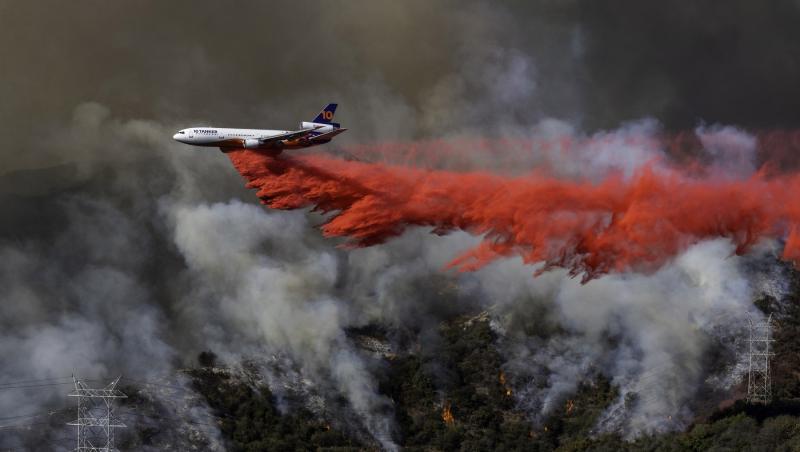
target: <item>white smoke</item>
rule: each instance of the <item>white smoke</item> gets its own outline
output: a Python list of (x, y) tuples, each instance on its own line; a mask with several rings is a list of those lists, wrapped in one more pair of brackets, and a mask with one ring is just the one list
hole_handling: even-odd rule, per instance
[[(582, 383), (591, 382), (598, 374), (606, 375), (619, 390), (619, 397), (600, 419), (597, 431), (619, 432), (627, 436), (681, 429), (691, 421), (693, 400), (706, 379), (714, 379), (723, 391), (739, 381), (743, 367), (740, 341), (748, 320), (762, 316), (751, 302), (758, 294), (756, 275), (748, 273), (748, 258), (734, 255), (734, 246), (724, 238), (696, 244), (653, 275), (634, 274), (608, 275), (584, 284), (560, 269), (532, 278), (533, 268), (513, 259), (498, 262), (473, 274), (461, 275), (455, 280), (465, 293), (447, 302), (470, 303), (470, 297), (480, 293), (479, 305), (493, 310), (506, 362), (504, 369), (514, 385), (514, 394), (519, 404), (537, 423), (560, 408)], [(375, 276), (362, 267), (354, 280), (360, 282), (378, 280), (375, 315), (385, 321), (402, 318), (404, 310), (411, 308), (419, 317), (430, 311), (415, 305), (427, 294), (411, 294), (397, 289), (411, 284), (415, 273), (441, 268), (453, 254), (477, 240), (463, 233), (433, 238), (418, 230), (386, 245), (352, 252), (351, 259), (375, 270)], [(712, 347), (723, 347), (734, 360), (722, 369), (709, 369), (704, 364)], [(403, 255), (403, 250), (420, 257), (396, 258)], [(356, 301), (360, 289), (353, 288)], [(435, 295), (427, 301), (437, 303)]]
[[(348, 312), (343, 303), (332, 296), (338, 276), (337, 259), (334, 253), (308, 247), (304, 239), (308, 229), (306, 217), (301, 213), (267, 213), (263, 208), (234, 201), (226, 204), (183, 206), (170, 211), (176, 245), (186, 260), (193, 289), (183, 300), (182, 305), (194, 324), (208, 324), (209, 328), (197, 332), (215, 349), (240, 357), (242, 340), (257, 349), (259, 344), (278, 353), (286, 353), (297, 361), (305, 372), (319, 379), (329, 378), (361, 417), (370, 432), (387, 450), (396, 448), (391, 439), (391, 403), (383, 396), (379, 395), (367, 364), (346, 338), (344, 329), (348, 324)], [(232, 341), (231, 332), (240, 338)]]
[[(496, 263), (476, 274), (487, 297), (503, 306), (498, 312), (508, 362), (505, 367), (519, 385), (515, 397), (537, 422), (558, 408), (580, 385), (599, 373), (606, 375), (621, 392), (617, 400), (601, 417), (597, 430), (616, 432), (629, 436), (684, 428), (692, 418), (691, 403), (706, 378), (723, 384), (728, 388), (737, 381), (743, 365), (734, 361), (724, 370), (728, 375), (711, 375), (703, 363), (712, 346), (722, 347), (736, 360), (740, 337), (748, 319), (761, 316), (751, 302), (764, 291), (763, 275), (752, 272), (746, 258), (734, 255), (734, 246), (724, 238), (696, 244), (653, 275), (628, 274), (603, 276), (584, 285), (561, 270), (551, 271), (534, 279), (529, 276), (532, 269), (512, 260)], [(562, 177), (598, 179), (618, 171), (628, 178), (647, 164), (657, 170), (668, 163), (656, 137), (659, 127), (652, 119), (633, 123), (614, 131), (598, 133), (582, 139), (569, 124), (546, 119), (536, 131), (546, 137), (568, 137), (574, 145), (567, 152), (546, 154), (544, 163)], [(717, 127), (697, 130), (704, 148), (712, 157), (711, 174), (747, 178), (754, 170), (755, 139), (733, 128)], [(785, 285), (779, 272), (770, 272), (766, 286)], [(526, 327), (541, 334), (523, 333), (518, 316), (531, 323)], [(762, 244), (756, 255), (767, 256), (774, 244)]]
[(697, 128), (695, 132), (706, 151), (712, 159), (711, 172), (715, 177), (734, 178), (746, 178), (754, 174), (756, 170), (756, 160), (757, 140), (755, 136), (731, 126), (716, 125), (708, 127), (702, 126)]

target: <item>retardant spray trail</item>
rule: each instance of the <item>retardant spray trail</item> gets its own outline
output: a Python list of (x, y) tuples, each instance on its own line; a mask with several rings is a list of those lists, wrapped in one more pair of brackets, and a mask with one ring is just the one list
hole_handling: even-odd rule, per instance
[(227, 155), (264, 204), (275, 209), (294, 209), (312, 206), (331, 215), (321, 229), (326, 237), (348, 237), (350, 246), (371, 246), (403, 233), (408, 226), (428, 226), (438, 233), (459, 229), (484, 237), (480, 245), (455, 258), (449, 266), (465, 271), (475, 270), (503, 256), (520, 255), (526, 263), (545, 263), (541, 271), (560, 266), (587, 280), (608, 272), (637, 271), (648, 272), (656, 269), (685, 248), (701, 240), (720, 237), (731, 239), (741, 254), (763, 237), (787, 238), (783, 258), (793, 260), (800, 258), (800, 202), (794, 194), (800, 187), (800, 175), (765, 176), (759, 173), (746, 180), (707, 180), (692, 178), (677, 171), (644, 169), (628, 179), (613, 175), (598, 183), (568, 181), (537, 174), (512, 178), (481, 172), (461, 173), (340, 160), (324, 156), (269, 156), (246, 150), (235, 150)]

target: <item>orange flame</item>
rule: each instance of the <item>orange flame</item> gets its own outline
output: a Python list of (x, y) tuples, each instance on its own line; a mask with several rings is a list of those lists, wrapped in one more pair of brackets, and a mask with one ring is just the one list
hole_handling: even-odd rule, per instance
[(454, 418), (451, 410), (451, 406), (449, 402), (445, 402), (442, 411), (441, 416), (446, 425), (452, 425), (454, 422)]
[(566, 406), (566, 414), (570, 414), (574, 408), (575, 405), (573, 400), (568, 400)]
[(506, 396), (510, 396), (512, 395), (512, 391), (506, 384), (506, 379), (505, 375), (503, 371), (500, 371), (498, 380), (499, 380), (500, 385), (504, 387)]

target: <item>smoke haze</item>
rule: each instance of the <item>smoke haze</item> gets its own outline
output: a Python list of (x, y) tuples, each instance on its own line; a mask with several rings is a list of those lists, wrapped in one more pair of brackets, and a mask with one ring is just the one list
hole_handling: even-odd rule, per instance
[[(375, 324), (411, 334), (435, 350), (437, 325), (444, 320), (490, 308), (517, 403), (536, 424), (584, 379), (601, 372), (622, 392), (596, 429), (631, 434), (683, 428), (692, 418), (691, 398), (710, 380), (729, 388), (738, 375), (734, 338), (756, 312), (750, 303), (762, 290), (747, 263), (780, 255), (796, 260), (798, 214), (789, 197), (800, 116), (798, 3), (783, 0), (765, 6), (743, 1), (669, 6), (660, 2), (400, 2), (241, 2), (229, 9), (212, 2), (0, 2), (0, 129), (4, 135), (0, 153), (0, 323), (0, 378), (6, 382), (79, 376), (104, 379), (121, 374), (147, 381), (192, 365), (199, 351), (212, 350), (230, 367), (253, 359), (277, 396), (297, 386), (314, 412), (346, 413), (350, 430), (387, 450), (397, 448), (392, 402), (379, 393), (375, 376), (382, 364), (352, 344), (347, 329)], [(463, 219), (437, 222), (382, 217), (370, 208), (346, 227), (317, 212), (265, 210), (226, 158), (215, 150), (190, 148), (170, 140), (175, 130), (196, 124), (291, 128), (330, 101), (340, 102), (337, 120), (351, 130), (323, 149), (334, 156), (302, 151), (274, 161), (299, 177), (290, 185), (271, 178), (257, 187), (280, 208), (317, 204), (346, 216), (348, 207), (364, 199), (361, 172), (378, 168), (391, 172), (385, 193), (397, 197), (423, 173), (457, 185), (470, 172), (481, 172), (476, 182), (501, 185), (539, 170), (552, 184), (606, 191), (612, 202), (637, 184), (660, 187), (663, 205), (698, 192), (671, 192), (670, 171), (680, 171), (681, 187), (713, 181), (717, 196), (706, 200), (725, 221), (677, 235), (652, 266), (620, 257), (615, 248), (601, 264), (562, 258), (563, 245), (539, 254), (479, 246), (501, 216), (489, 211), (477, 225), (464, 228)], [(64, 407), (65, 385), (0, 391), (0, 408), (11, 415)], [(350, 171), (361, 184), (319, 199), (295, 185)], [(711, 375), (702, 362), (713, 346), (728, 350), (732, 365), (726, 375)], [(482, 250), (473, 274), (442, 270), (453, 258), (468, 249)], [(319, 232), (352, 237), (374, 246), (349, 251)], [(585, 284), (558, 267), (533, 278), (544, 262), (597, 277)], [(18, 435), (0, 438), (2, 447), (19, 447)], [(443, 237), (429, 234), (431, 228), (443, 227), (459, 230)], [(625, 405), (626, 394), (638, 395), (634, 406)], [(559, 331), (546, 338), (531, 331)], [(560, 200), (574, 206), (579, 196)]]

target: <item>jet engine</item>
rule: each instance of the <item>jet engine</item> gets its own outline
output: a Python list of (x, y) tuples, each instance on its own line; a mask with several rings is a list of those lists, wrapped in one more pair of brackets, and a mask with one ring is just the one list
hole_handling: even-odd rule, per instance
[(258, 148), (260, 143), (258, 139), (248, 139), (244, 140), (244, 147), (247, 149), (254, 149)]
[(331, 124), (326, 124), (310, 122), (300, 122), (300, 129), (315, 129), (315, 131), (321, 133), (325, 133), (330, 132), (334, 130), (334, 126)]

